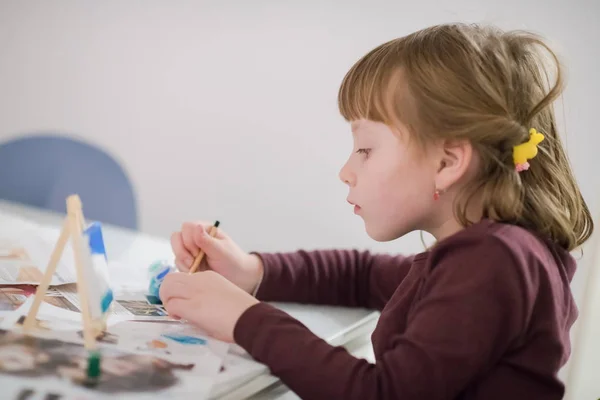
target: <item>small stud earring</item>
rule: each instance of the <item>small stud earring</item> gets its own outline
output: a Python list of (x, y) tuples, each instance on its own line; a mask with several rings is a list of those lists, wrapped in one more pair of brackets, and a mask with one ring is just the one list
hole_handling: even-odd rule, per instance
[(434, 201), (435, 201), (439, 200), (440, 196), (440, 191), (436, 189), (433, 195), (433, 197)]

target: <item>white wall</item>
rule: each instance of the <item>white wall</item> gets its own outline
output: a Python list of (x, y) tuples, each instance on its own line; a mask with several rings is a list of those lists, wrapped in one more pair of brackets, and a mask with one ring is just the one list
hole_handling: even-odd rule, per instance
[[(599, 194), (594, 173), (600, 165), (595, 151), (600, 145), (596, 121), (597, 95), (600, 91), (599, 2), (595, 0), (527, 0), (472, 0), (403, 2), (397, 1), (239, 1), (219, 2), (185, 1), (0, 1), (0, 140), (32, 132), (57, 131), (79, 136), (108, 150), (126, 166), (140, 199), (141, 230), (167, 237), (184, 219), (221, 219), (223, 226), (246, 249), (277, 250), (338, 246), (368, 247), (388, 251), (421, 251), (417, 234), (386, 245), (371, 243), (345, 201), (346, 190), (336, 176), (352, 144), (348, 127), (337, 112), (336, 95), (341, 78), (354, 61), (379, 43), (435, 23), (454, 21), (489, 22), (508, 28), (528, 28), (548, 36), (568, 66), (569, 85), (563, 101), (569, 152), (586, 198), (598, 213)], [(573, 285), (579, 300), (585, 276), (584, 268)], [(157, 179), (163, 172), (169, 179)]]

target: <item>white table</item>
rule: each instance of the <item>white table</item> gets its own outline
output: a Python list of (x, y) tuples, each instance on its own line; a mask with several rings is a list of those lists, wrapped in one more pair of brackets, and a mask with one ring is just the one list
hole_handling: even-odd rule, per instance
[[(345, 346), (354, 356), (372, 359), (370, 347), (370, 335), (378, 317), (378, 313), (369, 310), (276, 303), (276, 305), (302, 322), (317, 335), (323, 338), (333, 345)], [(120, 268), (126, 268), (123, 273), (139, 272), (141, 275), (151, 263), (160, 259), (171, 260), (173, 256), (168, 239), (154, 236), (113, 226), (103, 225), (104, 239), (109, 259), (117, 262)], [(54, 232), (57, 237), (65, 215), (0, 200), (0, 229), (11, 229), (28, 224), (25, 219), (43, 227), (46, 232)], [(264, 375), (256, 378), (247, 384), (233, 390), (221, 398), (229, 400), (251, 398), (256, 400), (273, 399), (293, 399), (298, 398), (283, 386), (277, 378), (269, 375)], [(116, 273), (112, 269), (111, 274)]]

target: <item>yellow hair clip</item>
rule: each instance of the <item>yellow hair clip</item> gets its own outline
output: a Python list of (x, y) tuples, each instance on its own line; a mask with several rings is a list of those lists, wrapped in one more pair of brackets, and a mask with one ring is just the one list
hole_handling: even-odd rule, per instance
[(528, 160), (533, 159), (537, 155), (538, 151), (537, 145), (544, 140), (544, 135), (538, 132), (532, 127), (529, 132), (530, 136), (529, 141), (513, 147), (513, 157), (515, 165), (517, 172), (520, 172), (529, 169), (529, 165)]

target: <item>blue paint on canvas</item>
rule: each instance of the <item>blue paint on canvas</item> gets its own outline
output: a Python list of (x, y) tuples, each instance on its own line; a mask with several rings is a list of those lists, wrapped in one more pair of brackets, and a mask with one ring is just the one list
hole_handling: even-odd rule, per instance
[(113, 291), (109, 288), (107, 292), (105, 294), (102, 299), (101, 309), (102, 313), (104, 313), (108, 310), (114, 299)]
[(89, 243), (89, 247), (92, 255), (97, 254), (103, 255), (107, 259), (106, 251), (105, 247), (100, 223), (94, 222), (86, 229), (84, 233), (88, 236)]
[(114, 294), (110, 287), (110, 283), (108, 277), (108, 261), (100, 223), (94, 222), (87, 227), (84, 231), (84, 246), (88, 248), (84, 250), (87, 255), (87, 259), (84, 270), (85, 278), (89, 283), (88, 286), (89, 305), (92, 318), (98, 318), (105, 314), (109, 309), (114, 299)]

